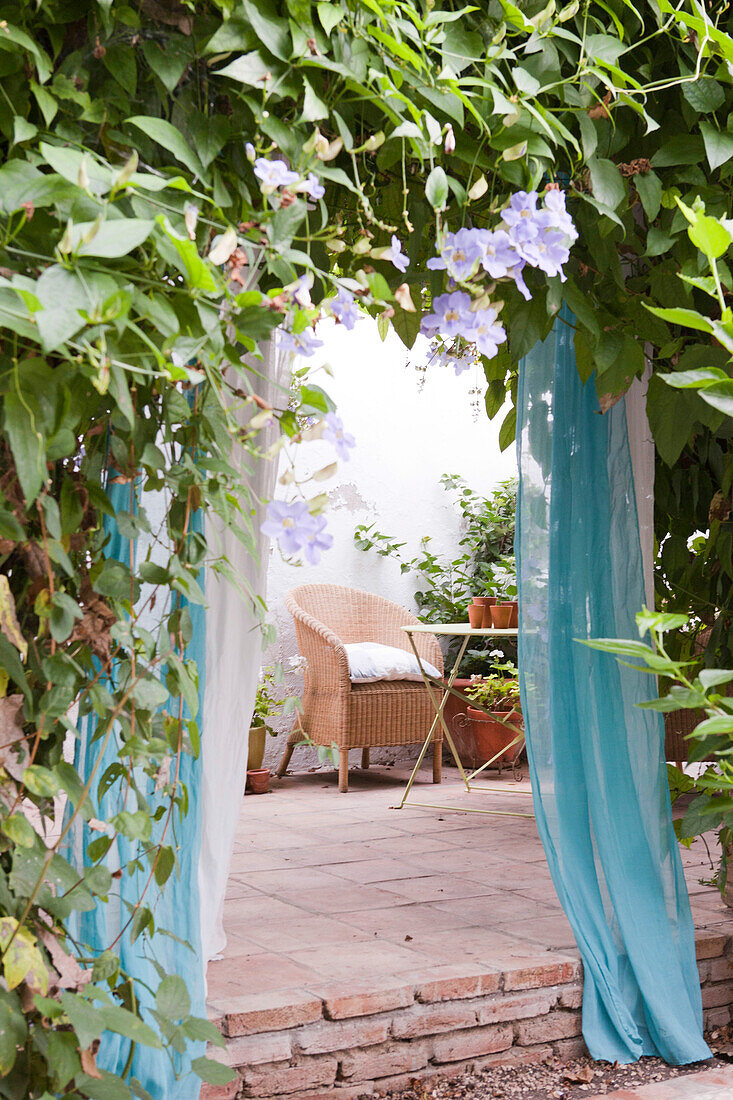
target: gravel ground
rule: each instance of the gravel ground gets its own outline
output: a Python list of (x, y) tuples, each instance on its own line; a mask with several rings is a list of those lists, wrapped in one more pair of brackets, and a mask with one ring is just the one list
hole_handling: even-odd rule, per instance
[(669, 1066), (658, 1058), (644, 1058), (632, 1065), (622, 1065), (591, 1061), (588, 1057), (563, 1062), (556, 1058), (525, 1066), (498, 1066), (475, 1073), (463, 1073), (425, 1082), (415, 1080), (408, 1089), (382, 1094), (389, 1100), (493, 1100), (577, 1100), (584, 1097), (607, 1094), (612, 1097), (618, 1090), (637, 1088), (645, 1084), (733, 1062), (733, 1025), (716, 1029), (706, 1036), (715, 1058), (706, 1062), (682, 1067)]

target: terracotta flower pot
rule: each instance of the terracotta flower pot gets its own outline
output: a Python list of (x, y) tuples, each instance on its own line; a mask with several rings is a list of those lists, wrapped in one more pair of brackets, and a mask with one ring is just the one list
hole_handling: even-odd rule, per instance
[[(444, 718), (449, 730), (453, 731), (454, 727), (454, 719), (460, 712), (465, 711), (466, 707), (465, 701), (450, 693), (444, 705), (443, 714)], [(457, 677), (453, 683), (454, 690), (464, 693), (471, 685), (473, 681), (469, 678), (465, 678)], [(444, 738), (444, 745), (448, 744)]]
[(270, 779), (270, 769), (266, 768), (248, 770), (247, 775), (248, 783), (253, 794), (263, 794), (268, 792)]
[(482, 627), (485, 608), (480, 604), (474, 602), (468, 608), (468, 613), (470, 626), (475, 629)]
[(452, 731), (459, 756), (464, 767), (474, 768), (479, 767), (496, 756), (493, 766), (501, 770), (505, 766), (513, 764), (522, 750), (522, 742), (507, 748), (517, 734), (495, 719), (500, 718), (507, 722), (519, 732), (523, 729), (522, 715), (516, 712), (496, 712), (496, 718), (481, 711), (469, 706), (464, 713), (457, 714), (453, 722)]
[(490, 608), (491, 620), (491, 625), (496, 629), (508, 629), (512, 620), (513, 608), (510, 604), (498, 604)]
[(514, 629), (518, 628), (518, 601), (514, 600), (512, 601), (505, 601), (505, 604), (509, 604), (512, 609), (512, 615), (510, 623), (510, 628)]

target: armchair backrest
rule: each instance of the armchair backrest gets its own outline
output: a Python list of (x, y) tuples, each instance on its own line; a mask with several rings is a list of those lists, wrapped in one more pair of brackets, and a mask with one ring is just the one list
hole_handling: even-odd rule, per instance
[[(305, 584), (288, 592), (288, 604), (297, 606), (333, 631), (343, 644), (367, 641), (384, 644), (411, 652), (410, 641), (401, 626), (419, 623), (415, 616), (405, 608), (376, 594), (343, 586), (328, 584)], [(419, 653), (442, 668), (442, 659), (434, 635), (418, 635), (415, 640)]]

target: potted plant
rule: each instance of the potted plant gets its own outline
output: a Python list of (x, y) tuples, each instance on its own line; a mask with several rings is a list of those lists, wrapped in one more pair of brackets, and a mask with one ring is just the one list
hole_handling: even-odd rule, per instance
[(271, 666), (261, 670), (250, 727), (247, 764), (248, 786), (256, 793), (264, 793), (269, 782), (269, 770), (262, 767), (267, 735), (277, 736), (277, 731), (271, 723), (272, 719), (290, 713), (299, 708), (300, 702), (298, 697), (283, 694), (284, 682), (284, 674), (281, 666)]
[(452, 726), (457, 750), (464, 766), (476, 768), (493, 759), (500, 772), (504, 765), (515, 765), (522, 749), (522, 742), (512, 743), (523, 729), (517, 669), (510, 661), (495, 666), (494, 674), (483, 677), (472, 677), (470, 686), (464, 692), (478, 707), (467, 706), (465, 714), (457, 715)]
[(491, 624), (496, 629), (516, 628), (518, 624), (517, 582), (515, 561), (513, 557), (503, 557), (496, 563), (492, 565), (492, 576), (490, 585), (496, 596), (494, 604), (490, 610)]

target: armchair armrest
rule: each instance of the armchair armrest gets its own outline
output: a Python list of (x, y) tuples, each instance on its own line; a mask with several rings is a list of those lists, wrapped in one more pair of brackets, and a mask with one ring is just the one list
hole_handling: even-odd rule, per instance
[(344, 645), (332, 630), (286, 597), (286, 604), (294, 619), (299, 648), (306, 661), (305, 677), (309, 690), (318, 695), (334, 692), (349, 691), (351, 687), (348, 658)]

